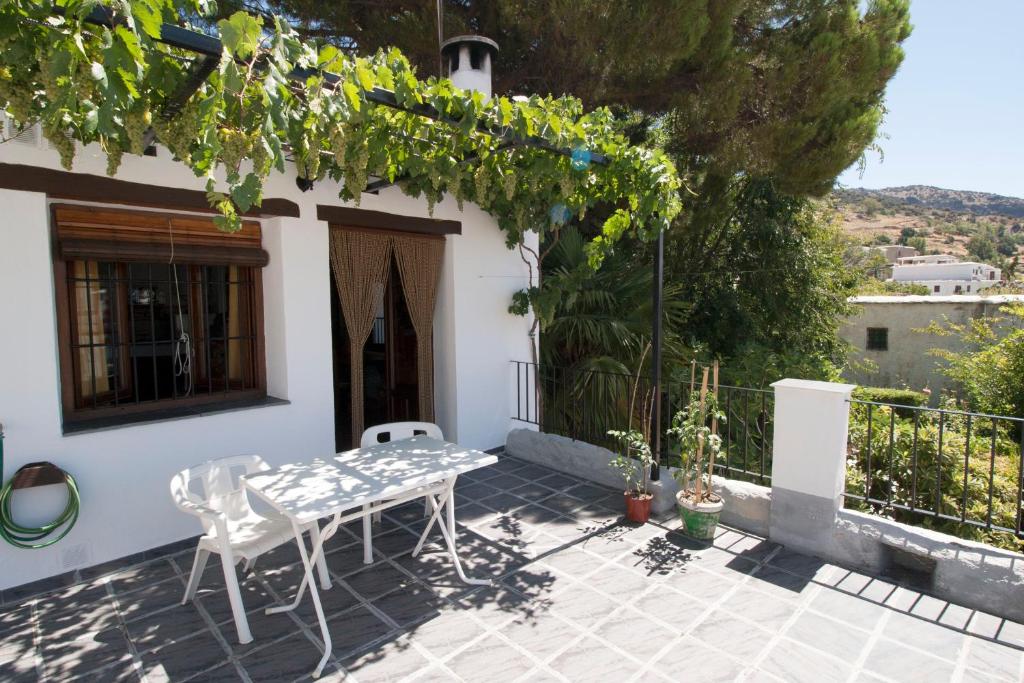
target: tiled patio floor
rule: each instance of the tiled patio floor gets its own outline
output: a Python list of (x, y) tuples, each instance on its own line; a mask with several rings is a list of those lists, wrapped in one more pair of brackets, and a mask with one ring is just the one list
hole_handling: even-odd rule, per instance
[[(497, 587), (472, 589), (459, 583), (439, 546), (417, 559), (408, 556), (422, 522), (422, 505), (411, 504), (387, 514), (376, 536), (376, 564), (363, 566), (357, 527), (334, 538), (328, 560), (336, 586), (321, 594), (329, 617), (335, 655), (322, 680), (390, 681), (403, 679), (488, 681), (520, 680), (853, 681), (1017, 681), (1024, 678), (1024, 627), (797, 554), (752, 536), (724, 529), (713, 545), (697, 544), (672, 531), (674, 520), (637, 527), (618, 523), (621, 494), (506, 457), (496, 466), (460, 481), (458, 513), (462, 554), (472, 575), (502, 577)], [(294, 590), (300, 575), (295, 548), (286, 545), (264, 558), (243, 586), (255, 642), (238, 646), (218, 564), (212, 560), (195, 605), (178, 605), (192, 560), (189, 549), (0, 608), (0, 680), (288, 681), (307, 677), (320, 655), (318, 631), (308, 598), (297, 613), (264, 616), (263, 607), (283, 601)]]

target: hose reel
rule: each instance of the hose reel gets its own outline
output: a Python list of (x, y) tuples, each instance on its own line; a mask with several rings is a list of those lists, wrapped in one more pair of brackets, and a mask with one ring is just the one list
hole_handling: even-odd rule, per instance
[[(80, 498), (77, 484), (73, 476), (52, 463), (43, 461), (27, 464), (19, 468), (11, 479), (0, 486), (0, 535), (8, 544), (25, 549), (38, 549), (52, 545), (66, 536), (79, 518)], [(52, 521), (37, 527), (25, 526), (18, 523), (13, 519), (11, 504), (14, 491), (53, 484), (65, 484), (67, 491), (67, 502), (62, 512)], [(0, 424), (0, 482), (3, 474), (3, 428)]]

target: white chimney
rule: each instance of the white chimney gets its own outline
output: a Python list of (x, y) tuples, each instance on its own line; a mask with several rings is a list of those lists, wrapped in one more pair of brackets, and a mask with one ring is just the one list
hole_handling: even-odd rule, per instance
[(498, 43), (485, 37), (473, 35), (463, 35), (448, 39), (441, 46), (442, 60), (449, 79), (459, 88), (480, 92), (489, 98), (492, 94), (492, 73), (493, 57), (498, 51)]

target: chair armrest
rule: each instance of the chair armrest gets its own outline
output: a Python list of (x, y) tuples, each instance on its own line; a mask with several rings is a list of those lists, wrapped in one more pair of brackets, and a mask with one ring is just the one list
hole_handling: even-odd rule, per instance
[(221, 522), (226, 521), (224, 514), (206, 505), (184, 498), (176, 497), (174, 501), (176, 506), (184, 512), (194, 515), (198, 517), (207, 519), (212, 522)]

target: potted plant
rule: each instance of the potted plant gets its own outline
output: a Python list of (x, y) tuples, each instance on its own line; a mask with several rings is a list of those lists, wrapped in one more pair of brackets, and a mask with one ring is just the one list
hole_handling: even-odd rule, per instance
[(702, 383), (699, 392), (691, 389), (689, 404), (675, 414), (669, 434), (678, 440), (681, 463), (674, 476), (681, 485), (676, 497), (685, 533), (702, 541), (713, 539), (723, 505), (722, 498), (713, 491), (713, 472), (716, 459), (721, 450), (722, 440), (718, 432), (718, 423), (727, 417), (720, 411), (717, 398), (718, 378), (718, 362), (714, 366), (713, 390), (708, 392), (708, 368), (704, 367)]
[(619, 472), (625, 481), (626, 518), (633, 522), (645, 523), (649, 520), (651, 503), (653, 496), (648, 489), (648, 480), (650, 468), (654, 461), (650, 446), (642, 433), (636, 430), (623, 431), (611, 430), (607, 433), (625, 445), (625, 453), (621, 453), (609, 464)]

